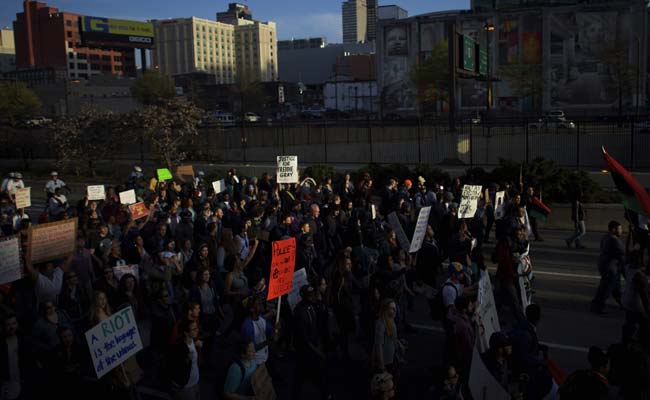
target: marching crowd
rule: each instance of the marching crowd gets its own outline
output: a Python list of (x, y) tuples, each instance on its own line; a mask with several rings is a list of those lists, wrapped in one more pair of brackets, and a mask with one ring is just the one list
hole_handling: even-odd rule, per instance
[[(2, 184), (0, 236), (19, 235), (27, 253), (29, 225), (78, 218), (76, 249), (69, 257), (36, 265), (25, 262), (24, 278), (0, 287), (0, 315), (4, 333), (0, 348), (1, 399), (79, 398), (140, 399), (136, 384), (144, 380), (180, 399), (198, 399), (206, 394), (201, 382), (215, 383), (208, 398), (255, 399), (252, 382), (258, 368), (265, 365), (280, 398), (333, 398), (334, 378), (342, 381), (357, 398), (399, 399), (409, 381), (400, 373), (410, 351), (406, 337), (415, 331), (408, 318), (418, 297), (426, 297), (432, 318), (441, 321), (445, 334), (443, 359), (431, 362), (442, 368), (442, 374), (431, 378), (431, 390), (420, 398), (468, 399), (472, 356), (480, 326), (476, 315), (478, 280), (485, 269), (484, 243), (497, 242), (489, 260), (499, 265), (494, 280), (496, 303), (500, 313), (515, 321), (513, 331), (493, 333), (482, 359), (492, 376), (513, 399), (541, 399), (556, 390), (545, 346), (539, 343), (535, 327), (544, 315), (538, 305), (522, 306), (517, 260), (533, 240), (541, 240), (536, 221), (526, 210), (536, 196), (533, 186), (519, 192), (512, 183), (465, 182), (485, 185), (474, 216), (463, 220), (457, 216), (464, 182), (430, 182), (421, 176), (399, 182), (392, 178), (377, 189), (369, 173), (354, 182), (350, 174), (317, 182), (309, 177), (296, 184), (277, 184), (268, 173), (259, 178), (239, 176), (235, 168), (228, 171), (223, 192), (217, 193), (199, 171), (194, 182), (169, 181), (151, 182), (137, 166), (125, 184), (106, 188), (106, 199), (92, 202), (87, 195), (75, 203), (66, 198), (70, 191), (55, 171), (46, 186), (47, 208), (34, 222), (23, 209), (14, 208), (16, 190), (25, 186), (19, 173), (10, 175)], [(561, 398), (608, 398), (609, 393), (622, 393), (627, 399), (649, 397), (647, 271), (641, 268), (644, 252), (630, 242), (627, 249), (614, 255), (617, 265), (603, 258), (601, 274), (625, 272), (628, 282), (622, 301), (627, 310), (624, 341), (606, 352), (595, 347), (588, 352), (591, 369), (572, 373), (560, 389)], [(101, 378), (96, 379), (84, 333), (117, 311), (131, 306), (147, 348)], [(291, 237), (296, 239), (296, 270), (305, 269), (308, 283), (299, 289), (301, 301), (293, 306), (284, 298), (267, 301), (272, 242)], [(420, 209), (431, 206), (423, 247), (416, 254), (407, 252), (386, 217), (394, 212), (407, 238), (412, 238)], [(119, 193), (132, 188), (148, 210), (148, 215), (134, 221), (126, 204), (120, 204)], [(495, 195), (505, 190), (503, 218), (495, 219)], [(610, 277), (597, 302), (616, 290)], [(612, 225), (610, 235), (620, 241), (619, 227)], [(119, 267), (136, 265), (129, 273), (117, 274)], [(366, 378), (360, 382), (349, 377), (358, 375), (358, 365)], [(288, 380), (285, 365), (293, 366)], [(333, 378), (332, 370), (346, 371)], [(576, 234), (576, 247), (582, 247)]]

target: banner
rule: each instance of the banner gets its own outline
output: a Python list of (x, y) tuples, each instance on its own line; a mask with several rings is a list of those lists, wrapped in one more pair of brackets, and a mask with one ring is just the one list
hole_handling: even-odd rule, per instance
[(268, 290), (267, 300), (271, 300), (291, 292), (296, 258), (296, 241), (294, 237), (289, 239), (272, 242), (272, 257)]
[(474, 347), (469, 380), (469, 388), (473, 398), (475, 399), (488, 400), (497, 400), (510, 399), (511, 397), (509, 393), (505, 390), (489, 371), (482, 360), (476, 347)]
[(157, 169), (157, 174), (159, 182), (160, 181), (172, 180), (172, 175), (168, 168), (163, 168), (161, 169)]
[(299, 179), (298, 172), (298, 156), (277, 156), (277, 183), (298, 183)]
[(27, 208), (31, 206), (31, 187), (24, 188), (20, 188), (16, 190), (15, 196), (16, 208), (19, 209), (23, 209)]
[(276, 400), (277, 396), (274, 390), (272, 380), (269, 374), (265, 364), (261, 364), (263, 365), (258, 366), (251, 379), (251, 383), (255, 396), (253, 397), (257, 400)]
[(226, 189), (225, 181), (224, 179), (220, 179), (222, 180), (212, 182), (212, 185), (216, 195), (217, 194), (224, 192)]
[(388, 222), (390, 226), (396, 234), (396, 237), (400, 246), (404, 251), (409, 252), (410, 248), (410, 244), (408, 239), (400, 223), (396, 213), (393, 212), (388, 215)]
[(129, 265), (113, 266), (113, 273), (118, 282), (124, 275), (129, 274), (133, 275), (138, 282), (139, 280), (139, 264), (132, 264), (134, 265)]
[(124, 191), (119, 193), (120, 203), (123, 204), (128, 205), (133, 204), (137, 202), (135, 191), (132, 189), (130, 190)]
[(478, 206), (478, 199), (480, 198), (482, 186), (480, 185), (464, 185), (462, 191), (461, 202), (459, 206), (458, 213), (458, 219), (473, 218), (477, 210)]
[(102, 321), (85, 333), (86, 339), (92, 359), (93, 365), (97, 378), (100, 378), (110, 371), (124, 362), (143, 348), (142, 343), (133, 312), (131, 307), (128, 307), (115, 313), (106, 320)]
[(410, 244), (409, 253), (414, 253), (420, 250), (427, 230), (428, 222), (431, 206), (427, 206), (420, 209), (414, 232), (413, 237)]
[(105, 189), (104, 185), (92, 185), (87, 187), (87, 190), (88, 200), (94, 201), (101, 200), (105, 200), (106, 196), (105, 193)]
[(495, 194), (495, 198), (494, 213), (495, 219), (499, 220), (505, 216), (505, 191), (500, 191)]
[(287, 301), (292, 311), (294, 310), (297, 304), (301, 301), (300, 290), (303, 286), (309, 284), (307, 277), (306, 270), (303, 268), (294, 272), (293, 279), (292, 288), (287, 297)]
[(28, 232), (27, 260), (34, 264), (40, 263), (67, 256), (75, 252), (78, 218), (72, 219), (36, 225), (30, 225)]
[(0, 240), (0, 284), (10, 283), (20, 279), (23, 277), (23, 271), (20, 253), (20, 240), (18, 236), (11, 236)]
[(181, 166), (177, 167), (176, 171), (176, 175), (178, 179), (182, 182), (189, 183), (194, 183), (194, 179), (195, 177), (193, 167), (190, 165), (183, 165), (185, 166)]
[(500, 325), (496, 308), (493, 291), (489, 274), (485, 271), (481, 271), (481, 275), (479, 281), (477, 297), (478, 297), (476, 313), (479, 321), (479, 334), (477, 340), (477, 346), (480, 352), (486, 352), (489, 348), (489, 339), (493, 333), (501, 331)]
[(133, 204), (129, 205), (129, 209), (132, 215), (134, 220), (136, 220), (145, 217), (149, 215), (149, 211), (146, 206), (144, 202), (140, 202)]

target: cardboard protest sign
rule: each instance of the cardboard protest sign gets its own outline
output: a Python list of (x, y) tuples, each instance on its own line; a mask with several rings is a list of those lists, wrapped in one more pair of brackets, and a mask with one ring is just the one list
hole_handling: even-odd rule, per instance
[(135, 191), (132, 189), (130, 190), (124, 191), (119, 193), (120, 203), (123, 204), (128, 205), (133, 204), (137, 202)]
[(124, 275), (129, 274), (133, 275), (138, 282), (139, 280), (139, 267), (136, 263), (132, 265), (128, 265), (114, 266), (113, 269), (113, 273), (118, 282)]
[(212, 185), (215, 192), (217, 194), (224, 192), (226, 189), (225, 180), (223, 179), (220, 180), (212, 182)]
[(88, 200), (94, 201), (101, 200), (105, 200), (106, 197), (105, 193), (105, 189), (104, 185), (91, 185), (86, 188), (88, 189), (87, 190)]
[(300, 288), (305, 285), (309, 284), (307, 277), (306, 270), (302, 268), (294, 272), (293, 281), (293, 286), (287, 297), (288, 302), (292, 311), (294, 310), (297, 304), (301, 301), (300, 293)]
[(171, 172), (167, 168), (163, 168), (161, 169), (157, 169), (157, 174), (159, 182), (160, 181), (164, 181), (173, 179)]
[(474, 399), (489, 400), (499, 400), (512, 398), (509, 394), (492, 375), (485, 365), (479, 354), (479, 352), (475, 346), (473, 353), (469, 381), (469, 389)]
[(256, 400), (276, 400), (277, 396), (274, 390), (272, 380), (269, 374), (265, 364), (261, 364), (256, 370), (251, 379), (251, 383)]
[(503, 218), (505, 215), (505, 191), (500, 191), (495, 194), (495, 196), (494, 215), (496, 220)]
[(123, 363), (142, 349), (143, 346), (131, 306), (117, 312), (106, 320), (100, 322), (85, 333), (95, 373), (100, 378)]
[(271, 300), (286, 294), (290, 292), (292, 288), (293, 279), (296, 257), (296, 241), (294, 237), (289, 239), (272, 242), (272, 257), (268, 290), (267, 300)]
[(413, 237), (410, 244), (409, 253), (414, 253), (420, 250), (426, 233), (431, 206), (421, 208), (419, 213), (414, 232)]
[(189, 183), (193, 183), (195, 177), (193, 167), (190, 165), (183, 165), (185, 166), (181, 166), (177, 167), (176, 172), (176, 177), (182, 182)]
[(74, 219), (64, 220), (55, 222), (35, 225), (30, 225), (28, 233), (28, 241), (27, 260), (31, 260), (32, 264), (48, 261), (66, 256), (73, 253), (76, 245), (77, 229), (77, 223), (78, 219)]
[(25, 188), (21, 188), (17, 189), (15, 194), (16, 208), (19, 209), (23, 209), (27, 208), (31, 206), (31, 187), (27, 187)]
[(158, 180), (154, 178), (151, 178), (149, 184), (149, 190), (154, 191), (156, 191), (156, 187), (158, 182)]
[(277, 156), (277, 183), (299, 183), (298, 168), (298, 156)]
[(18, 236), (10, 236), (0, 240), (0, 284), (10, 283), (20, 279), (23, 277), (23, 271), (20, 253), (21, 246), (20, 245), (20, 240)]
[(478, 349), (482, 352), (487, 351), (489, 347), (489, 339), (492, 334), (501, 330), (494, 297), (489, 274), (485, 271), (481, 271), (481, 275), (479, 281), (477, 307), (477, 314), (479, 322), (479, 334), (477, 340)]
[(134, 220), (136, 220), (145, 217), (149, 215), (149, 211), (146, 206), (144, 202), (140, 202), (133, 204), (129, 205), (129, 209), (132, 215)]
[(461, 202), (459, 206), (458, 213), (458, 219), (473, 218), (478, 208), (478, 201), (481, 195), (482, 185), (464, 185), (462, 191)]
[(410, 248), (410, 244), (408, 239), (400, 223), (396, 213), (393, 212), (388, 215), (388, 222), (390, 226), (396, 234), (396, 237), (400, 246), (404, 251), (409, 252)]

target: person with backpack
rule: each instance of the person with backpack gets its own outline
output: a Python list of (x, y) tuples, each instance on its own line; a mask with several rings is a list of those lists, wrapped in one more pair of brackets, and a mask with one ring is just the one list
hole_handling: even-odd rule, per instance
[(256, 352), (254, 342), (248, 339), (245, 339), (238, 344), (237, 349), (238, 358), (231, 364), (228, 370), (223, 390), (225, 400), (251, 400), (255, 398), (251, 382), (252, 378), (258, 367), (255, 361)]

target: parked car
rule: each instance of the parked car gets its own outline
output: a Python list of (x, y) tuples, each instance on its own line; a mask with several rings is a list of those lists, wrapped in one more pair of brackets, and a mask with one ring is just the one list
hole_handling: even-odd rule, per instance
[(557, 118), (562, 119), (566, 118), (564, 111), (559, 109), (552, 109), (546, 113), (546, 117), (551, 118)]
[(564, 117), (558, 118), (545, 117), (538, 120), (539, 121), (532, 122), (528, 124), (528, 128), (533, 130), (554, 129), (575, 129), (576, 127), (575, 122), (565, 119)]
[(47, 118), (42, 116), (38, 117), (36, 117), (29, 119), (24, 122), (25, 125), (29, 127), (35, 127), (44, 126), (52, 122), (52, 119)]
[(246, 112), (244, 115), (244, 121), (249, 122), (256, 122), (261, 121), (261, 117), (257, 114), (253, 112)]
[(230, 127), (235, 125), (235, 120), (233, 114), (228, 112), (218, 111), (214, 113), (214, 117), (218, 120), (221, 125), (225, 127)]

